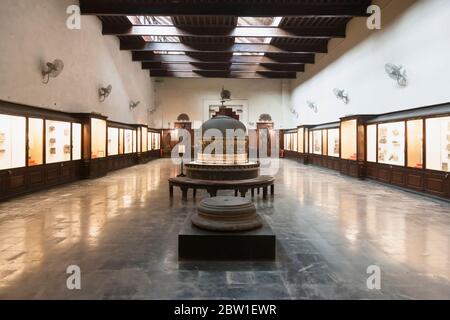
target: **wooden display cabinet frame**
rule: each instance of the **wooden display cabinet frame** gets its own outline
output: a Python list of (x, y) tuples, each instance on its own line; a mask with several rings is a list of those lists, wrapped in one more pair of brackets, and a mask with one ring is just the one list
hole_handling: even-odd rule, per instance
[[(121, 145), (120, 144), (120, 136), (118, 140), (119, 151), (117, 155), (109, 155), (107, 149), (107, 163), (108, 171), (112, 171), (121, 169), (135, 165), (137, 162), (137, 152), (125, 153), (125, 147), (123, 144), (123, 153), (120, 152)], [(122, 128), (123, 132), (123, 143), (125, 143), (125, 130), (135, 131), (137, 129), (132, 125), (126, 124), (118, 122), (112, 121), (107, 121), (107, 135), (109, 128), (117, 128), (119, 131), (119, 135)], [(132, 134), (132, 151), (134, 145), (138, 143), (135, 141), (135, 135)], [(110, 140), (108, 136), (107, 141)]]
[[(13, 168), (0, 170), (0, 200), (4, 200), (9, 198), (42, 190), (55, 186), (75, 181), (79, 179), (81, 175), (81, 160), (73, 160), (73, 123), (81, 124), (81, 120), (70, 114), (58, 111), (45, 109), (31, 106), (4, 101), (0, 101), (0, 114), (22, 117), (25, 118), (25, 166), (17, 168)], [(58, 121), (70, 123), (70, 132), (71, 139), (70, 144), (71, 148), (70, 155), (71, 160), (48, 164), (46, 162), (46, 121)], [(29, 133), (29, 118), (39, 119), (43, 121), (42, 144), (42, 164), (30, 166), (28, 161), (29, 151), (29, 143), (28, 139)]]
[[(95, 178), (101, 177), (106, 175), (108, 171), (107, 154), (107, 144), (108, 138), (107, 121), (107, 117), (96, 113), (80, 113), (76, 114), (82, 121), (83, 128), (82, 131), (82, 177), (90, 179)], [(105, 136), (106, 138), (104, 142), (105, 146), (105, 157), (99, 158), (91, 159), (92, 144), (92, 119), (96, 119), (105, 121), (105, 129), (106, 131)]]
[(256, 142), (257, 144), (256, 153), (258, 160), (260, 157), (260, 132), (263, 130), (267, 130), (268, 132), (267, 151), (267, 156), (270, 157), (272, 156), (272, 141), (273, 137), (272, 136), (272, 132), (274, 132), (274, 122), (257, 122), (256, 127)]
[[(450, 173), (442, 171), (427, 169), (427, 159), (426, 148), (427, 144), (426, 127), (426, 120), (435, 118), (450, 117), (450, 103), (437, 105), (406, 110), (383, 114), (376, 117), (367, 122), (367, 125), (376, 125), (376, 162), (367, 162), (367, 177), (381, 182), (394, 185), (423, 193), (425, 193), (442, 198), (450, 199)], [(405, 134), (404, 138), (405, 148), (405, 165), (402, 166), (378, 163), (378, 144), (379, 140), (378, 133), (378, 126), (382, 124), (393, 123), (398, 123), (402, 121), (405, 125)], [(408, 167), (408, 129), (407, 122), (421, 119), (423, 132), (422, 155), (423, 163), (421, 168)]]
[[(335, 129), (339, 129), (340, 133), (340, 122), (332, 122), (334, 123), (329, 123), (312, 127), (309, 125), (309, 132), (312, 132), (314, 134), (315, 131), (321, 131), (322, 138), (321, 141), (321, 150), (323, 154), (319, 155), (313, 152), (313, 153), (308, 155), (309, 159), (310, 157), (309, 163), (318, 166), (338, 171), (340, 171), (341, 167), (340, 160), (340, 151), (341, 153), (340, 145), (341, 141), (339, 136), (339, 157), (328, 156), (328, 130)], [(326, 136), (326, 145), (324, 145), (324, 132)]]
[[(340, 172), (345, 175), (347, 175), (361, 179), (365, 179), (366, 175), (366, 164), (367, 152), (366, 147), (367, 143), (366, 140), (367, 136), (366, 127), (366, 122), (374, 117), (374, 115), (355, 115), (353, 116), (344, 117), (340, 119)], [(351, 121), (356, 119), (356, 160), (342, 158), (342, 148), (343, 144), (342, 135), (342, 123), (344, 122)]]

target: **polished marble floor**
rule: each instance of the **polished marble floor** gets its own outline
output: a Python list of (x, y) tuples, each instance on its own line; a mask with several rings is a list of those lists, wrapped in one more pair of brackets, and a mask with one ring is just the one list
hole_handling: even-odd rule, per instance
[[(177, 234), (187, 216), (194, 210), (195, 201), (182, 202), (178, 189), (173, 201), (169, 200), (167, 178), (176, 174), (177, 167), (165, 159), (111, 173), (105, 178), (84, 181), (23, 197), (0, 204), (0, 298), (49, 299), (333, 299), (450, 299), (450, 204), (367, 181), (359, 181), (325, 169), (303, 165), (283, 159), (277, 177), (275, 198), (265, 201), (256, 197), (255, 203), (278, 236), (277, 262), (179, 262), (177, 258)], [(81, 290), (68, 291), (66, 267), (77, 264), (81, 269)], [(373, 264), (381, 269), (381, 290), (367, 289), (367, 268)]]

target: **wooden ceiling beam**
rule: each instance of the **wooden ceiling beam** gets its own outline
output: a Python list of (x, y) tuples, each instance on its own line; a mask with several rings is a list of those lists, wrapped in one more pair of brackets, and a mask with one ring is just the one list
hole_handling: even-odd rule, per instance
[(161, 64), (147, 63), (143, 62), (142, 65), (142, 69), (147, 70), (162, 70), (174, 72), (181, 71), (185, 71), (202, 70), (207, 71), (211, 70), (220, 71), (245, 72), (304, 72), (304, 65), (287, 65), (289, 66), (281, 65), (277, 66), (269, 65), (247, 64), (236, 64), (226, 63), (206, 64), (187, 63)]
[(205, 43), (199, 44), (171, 43), (167, 42), (149, 42), (143, 43), (135, 41), (127, 41), (122, 39), (120, 42), (120, 50), (147, 51), (166, 51), (189, 52), (245, 52), (254, 53), (258, 52), (271, 53), (283, 53), (287, 52), (304, 53), (328, 53), (327, 43), (313, 44), (291, 44), (283, 45), (282, 47), (269, 44), (235, 44), (230, 46), (228, 45)]
[(154, 70), (150, 70), (150, 77), (165, 77), (188, 78), (203, 78), (207, 77), (216, 78), (226, 78), (249, 79), (260, 79), (264, 78), (283, 79), (296, 79), (296, 72), (273, 72), (269, 71), (259, 72), (251, 72), (247, 73), (243, 72), (225, 71), (207, 71), (203, 70), (183, 71), (176, 71)]
[(295, 28), (283, 29), (276, 27), (241, 27), (231, 28), (209, 27), (195, 27), (183, 28), (172, 26), (126, 26), (103, 23), (103, 35), (132, 36), (175, 36), (182, 37), (186, 36), (193, 37), (214, 37), (218, 36), (229, 37), (246, 37), (259, 38), (272, 37), (295, 38), (344, 38), (346, 34), (344, 27), (336, 28), (320, 28)]
[(253, 63), (262, 63), (305, 64), (313, 64), (315, 61), (315, 55), (310, 53), (306, 54), (271, 55), (270, 57), (264, 56), (238, 55), (228, 57), (228, 56), (217, 57), (217, 55), (213, 55), (209, 58), (210, 55), (204, 54), (202, 59), (186, 55), (156, 54), (152, 52), (140, 51), (132, 51), (132, 57), (133, 61), (151, 62), (160, 63), (193, 63), (197, 62), (202, 63), (207, 63), (228, 62), (237, 64), (242, 63), (242, 64)]
[(163, 16), (186, 15), (214, 15), (219, 16), (224, 15), (254, 17), (273, 16), (342, 17), (367, 16), (367, 8), (370, 4), (370, 0), (353, 1), (336, 3), (335, 1), (329, 3), (319, 2), (315, 3), (311, 1), (306, 2), (294, 1), (287, 2), (281, 1), (278, 3), (274, 1), (238, 1), (238, 0), (222, 2), (214, 1), (199, 1), (194, 4), (190, 1), (180, 1), (175, 4), (171, 1), (151, 0), (142, 1), (128, 0), (80, 0), (81, 13), (85, 15), (101, 15), (105, 16), (112, 15), (124, 16), (139, 15), (159, 15)]

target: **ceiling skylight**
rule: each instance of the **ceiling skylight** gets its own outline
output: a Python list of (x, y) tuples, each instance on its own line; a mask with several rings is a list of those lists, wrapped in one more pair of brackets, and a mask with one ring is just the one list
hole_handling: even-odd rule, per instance
[(173, 22), (170, 16), (128, 16), (128, 18), (133, 25), (173, 25)]
[[(281, 17), (239, 17), (237, 24), (239, 26), (251, 26), (256, 27), (260, 26), (261, 27), (265, 26), (270, 27), (279, 27), (280, 24), (283, 18)], [(259, 40), (251, 42), (252, 41), (246, 42), (244, 39), (246, 38), (236, 38), (236, 43), (261, 43), (270, 44), (273, 39), (269, 37), (264, 38), (259, 38)], [(250, 39), (255, 39), (253, 38), (247, 38)]]

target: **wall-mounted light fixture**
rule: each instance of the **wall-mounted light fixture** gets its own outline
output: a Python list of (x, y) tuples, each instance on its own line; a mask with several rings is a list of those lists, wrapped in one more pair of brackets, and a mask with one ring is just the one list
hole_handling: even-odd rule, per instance
[(397, 65), (390, 63), (389, 63), (385, 65), (385, 70), (389, 77), (392, 79), (396, 80), (399, 86), (403, 87), (407, 86), (408, 82), (407, 78), (406, 71), (401, 65)]
[(112, 86), (110, 85), (107, 87), (101, 87), (99, 90), (99, 96), (100, 102), (102, 102), (106, 100), (106, 99), (110, 94), (112, 90)]
[(141, 101), (133, 102), (135, 101), (130, 101), (129, 107), (131, 111), (132, 110), (133, 110), (139, 106), (140, 102)]
[(335, 88), (333, 91), (337, 99), (341, 100), (346, 104), (347, 104), (351, 101), (350, 100), (348, 93), (344, 91), (346, 90), (340, 89)]
[(50, 79), (50, 77), (55, 78), (60, 75), (64, 68), (64, 63), (61, 59), (57, 59), (52, 62), (47, 62), (43, 70), (42, 69), (43, 82), (44, 84), (48, 84)]

